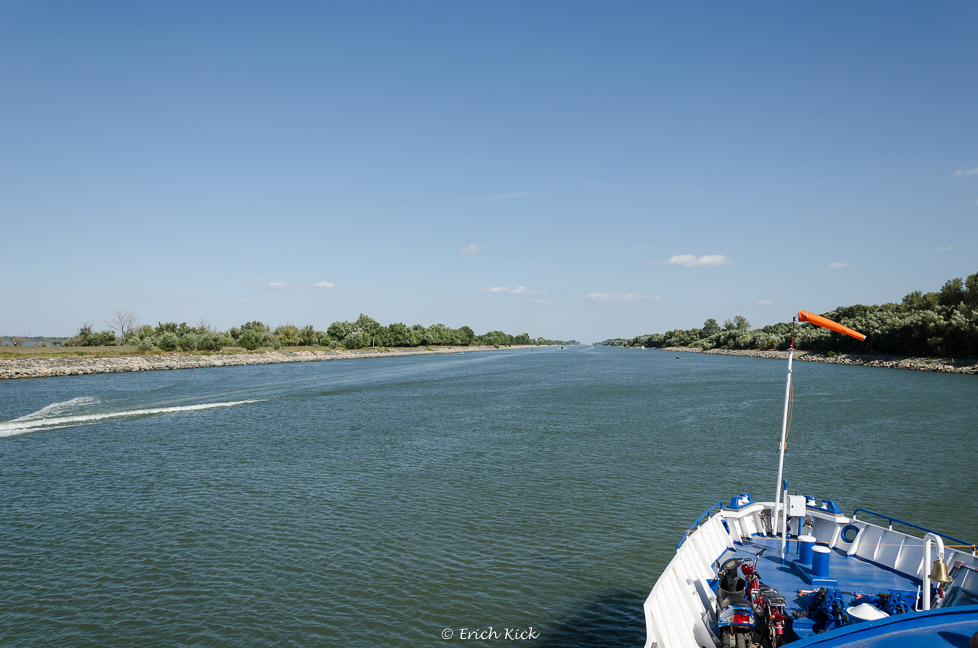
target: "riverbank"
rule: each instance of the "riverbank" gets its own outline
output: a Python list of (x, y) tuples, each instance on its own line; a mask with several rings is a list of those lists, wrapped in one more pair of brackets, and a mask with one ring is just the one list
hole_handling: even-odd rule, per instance
[[(831, 356), (815, 352), (796, 350), (794, 354), (794, 360), (849, 365), (869, 366), (909, 370), (928, 371), (978, 375), (978, 360), (963, 359), (890, 356), (862, 354), (837, 354)], [(787, 360), (788, 351), (753, 350), (703, 349), (684, 347), (667, 347), (661, 350), (676, 352), (716, 354)]]
[[(204, 354), (184, 353), (113, 356), (75, 357), (52, 357), (39, 356), (0, 359), (0, 380), (111, 373), (187, 369), (214, 367), (339, 360), (345, 359), (422, 355), (500, 350), (492, 346), (451, 346), (443, 347), (391, 348), (345, 350), (345, 349), (249, 352), (224, 354)], [(518, 345), (504, 348), (533, 348)]]

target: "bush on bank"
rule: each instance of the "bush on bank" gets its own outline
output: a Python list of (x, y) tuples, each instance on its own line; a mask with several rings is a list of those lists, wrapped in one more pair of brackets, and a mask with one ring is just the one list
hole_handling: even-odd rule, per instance
[[(260, 321), (251, 321), (223, 332), (213, 330), (203, 323), (197, 326), (174, 322), (158, 323), (156, 327), (144, 325), (122, 332), (128, 346), (133, 346), (142, 351), (151, 351), (155, 348), (165, 351), (218, 351), (227, 347), (239, 347), (252, 351), (263, 347), (277, 349), (284, 347), (320, 347), (356, 349), (371, 347), (395, 347), (495, 345), (503, 346), (522, 345), (577, 344), (577, 341), (550, 340), (542, 337), (532, 338), (526, 333), (512, 335), (493, 330), (478, 336), (468, 325), (455, 329), (440, 323), (428, 327), (418, 324), (408, 326), (402, 323), (383, 325), (363, 313), (355, 322), (337, 321), (330, 325), (326, 331), (317, 330), (311, 324), (301, 328), (288, 324), (273, 329)], [(89, 324), (84, 324), (76, 335), (63, 341), (63, 346), (87, 347), (92, 346), (113, 346), (119, 342), (114, 331), (95, 332)]]
[(821, 315), (868, 335), (863, 342), (806, 323), (793, 326), (792, 322), (784, 322), (752, 330), (746, 318), (738, 316), (720, 326), (715, 319), (708, 319), (700, 329), (677, 329), (659, 333), (641, 335), (628, 339), (618, 338), (606, 340), (600, 344), (615, 346), (644, 346), (648, 348), (689, 347), (706, 349), (785, 350), (790, 346), (793, 330), (795, 349), (829, 353), (855, 353), (915, 356), (968, 358), (978, 357), (978, 272), (963, 279), (951, 279), (937, 292), (914, 291), (906, 295), (899, 304), (842, 306)]

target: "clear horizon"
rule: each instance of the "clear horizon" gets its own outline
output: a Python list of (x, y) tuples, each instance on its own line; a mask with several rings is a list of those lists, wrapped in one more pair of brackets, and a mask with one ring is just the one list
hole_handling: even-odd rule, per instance
[(6, 94), (0, 105), (0, 201), (8, 275), (0, 290), (0, 335), (68, 336), (87, 321), (100, 330), (115, 311), (132, 311), (142, 323), (203, 321), (222, 331), (249, 321), (325, 328), (365, 313), (381, 323), (444, 324), (588, 343), (746, 316), (753, 327), (789, 320), (800, 309), (821, 313), (841, 305), (888, 303), (978, 271), (978, 88), (968, 80), (978, 4), (896, 5), (882, 1), (791, 6), (776, 4), (523, 3), (377, 2), (351, 4), (224, 2), (151, 4), (98, 1), (89, 3), (0, 3), (0, 74)]

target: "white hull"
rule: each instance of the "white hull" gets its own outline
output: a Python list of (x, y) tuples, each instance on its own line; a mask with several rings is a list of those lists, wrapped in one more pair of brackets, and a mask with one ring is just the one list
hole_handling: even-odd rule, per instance
[[(647, 633), (646, 648), (695, 648), (717, 646), (715, 609), (716, 597), (709, 581), (717, 576), (714, 561), (726, 552), (741, 548), (743, 539), (753, 537), (770, 537), (770, 517), (775, 507), (773, 503), (758, 502), (739, 509), (724, 509), (714, 514), (688, 535), (658, 580), (644, 604)], [(789, 537), (795, 536), (798, 529), (814, 537), (818, 543), (842, 552), (841, 559), (858, 558), (917, 580), (925, 579), (931, 568), (922, 538), (809, 505), (802, 516), (792, 517), (789, 526)], [(949, 566), (961, 561), (978, 568), (978, 558), (968, 549), (946, 546), (943, 557)], [(858, 533), (851, 529), (844, 535), (843, 530), (848, 524), (857, 528)], [(796, 544), (792, 540), (788, 551)], [(937, 558), (932, 551), (930, 560)]]

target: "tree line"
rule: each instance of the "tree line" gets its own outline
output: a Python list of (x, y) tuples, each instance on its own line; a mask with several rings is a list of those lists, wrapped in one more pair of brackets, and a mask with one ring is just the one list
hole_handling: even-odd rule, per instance
[(889, 354), (911, 356), (971, 358), (978, 357), (978, 272), (965, 278), (949, 279), (938, 292), (915, 291), (905, 295), (900, 303), (842, 306), (821, 315), (868, 335), (863, 342), (805, 323), (793, 326), (790, 321), (753, 329), (745, 318), (738, 316), (719, 325), (715, 319), (707, 319), (702, 328), (669, 330), (665, 332), (605, 340), (602, 345), (645, 348), (685, 347), (711, 349), (785, 350), (791, 345), (793, 331), (795, 348), (832, 354), (845, 353)]
[(576, 344), (577, 342), (533, 338), (527, 333), (512, 335), (496, 330), (478, 335), (468, 326), (453, 328), (440, 323), (429, 326), (395, 323), (385, 326), (363, 313), (354, 321), (335, 321), (324, 332), (311, 325), (300, 327), (288, 324), (272, 328), (260, 321), (251, 321), (225, 331), (214, 331), (204, 321), (195, 326), (172, 322), (136, 326), (135, 314), (119, 311), (107, 323), (109, 330), (95, 331), (90, 323), (84, 323), (77, 334), (63, 341), (62, 346), (128, 346), (143, 351), (219, 351), (227, 347), (240, 347), (250, 351), (262, 348), (279, 349), (283, 347), (316, 347), (356, 349), (370, 347), (462, 346), (481, 345), (492, 346)]

